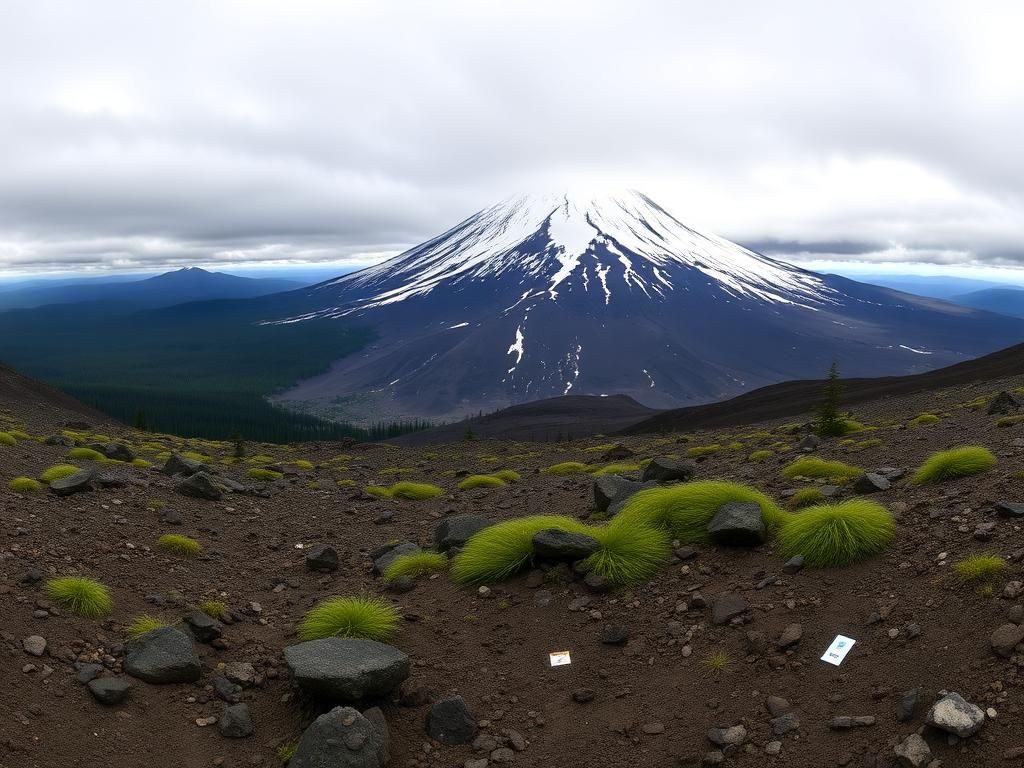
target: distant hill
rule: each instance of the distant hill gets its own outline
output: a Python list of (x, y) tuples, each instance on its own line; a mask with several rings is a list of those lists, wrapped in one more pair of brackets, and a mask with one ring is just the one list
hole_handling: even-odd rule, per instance
[(1008, 288), (991, 288), (953, 296), (950, 300), (958, 304), (1014, 317), (1024, 317), (1024, 288)]
[(252, 298), (302, 288), (302, 282), (273, 278), (248, 278), (190, 267), (135, 281), (83, 282), (68, 284), (47, 284), (42, 282), (0, 291), (0, 310), (28, 308), (57, 304), (109, 301), (133, 306), (141, 309), (162, 307), (202, 300)]
[(1014, 288), (1011, 284), (984, 280), (947, 276), (907, 275), (884, 275), (858, 274), (850, 277), (860, 282), (892, 289), (920, 296), (955, 301), (955, 296), (992, 288)]

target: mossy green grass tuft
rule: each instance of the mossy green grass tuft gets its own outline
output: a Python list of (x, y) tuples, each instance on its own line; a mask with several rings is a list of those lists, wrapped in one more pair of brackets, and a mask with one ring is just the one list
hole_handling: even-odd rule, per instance
[(986, 448), (979, 446), (964, 446), (931, 454), (915, 472), (912, 479), (915, 484), (924, 484), (944, 481), (979, 474), (994, 468), (997, 463), (996, 457)]
[(423, 552), (414, 552), (399, 556), (386, 568), (383, 574), (384, 581), (390, 584), (405, 576), (414, 577), (431, 574), (445, 570), (448, 566), (448, 558), (443, 554), (435, 552), (425, 551)]
[(863, 499), (853, 499), (837, 504), (825, 504), (808, 507), (786, 519), (778, 532), (780, 550), (785, 558), (802, 555), (808, 567), (827, 567), (847, 565), (864, 560), (881, 552), (891, 541), (895, 532), (895, 522), (891, 514), (879, 503)]
[(87, 577), (67, 576), (51, 579), (44, 585), (44, 591), (52, 601), (69, 612), (88, 618), (98, 618), (109, 614), (113, 609), (113, 600), (107, 587), (99, 581)]
[(159, 548), (167, 552), (193, 558), (202, 552), (202, 545), (196, 540), (186, 536), (178, 534), (165, 534), (160, 536), (157, 543)]
[(344, 597), (326, 598), (305, 614), (297, 629), (299, 639), (305, 641), (334, 637), (355, 638), (382, 641), (388, 641), (397, 629), (400, 619), (398, 608), (381, 598), (364, 596)]

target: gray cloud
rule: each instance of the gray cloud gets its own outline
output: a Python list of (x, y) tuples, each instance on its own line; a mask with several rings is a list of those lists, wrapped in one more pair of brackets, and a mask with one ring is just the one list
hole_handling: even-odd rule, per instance
[(589, 182), (642, 188), (683, 221), (795, 261), (921, 262), (935, 264), (1024, 265), (1023, 153), (1017, 150), (1024, 123), (1024, 55), (1015, 38), (1024, 21), (1024, 7), (1012, 2), (987, 3), (984, 14), (968, 2), (753, 3), (736, 6), (681, 2), (390, 3), (267, 2), (79, 3), (70, 1), (0, 5), (0, 28), (19, 31), (0, 50), (0, 67), (7, 75), (0, 105), (0, 271), (371, 260), (436, 234), (477, 209), (519, 190)]

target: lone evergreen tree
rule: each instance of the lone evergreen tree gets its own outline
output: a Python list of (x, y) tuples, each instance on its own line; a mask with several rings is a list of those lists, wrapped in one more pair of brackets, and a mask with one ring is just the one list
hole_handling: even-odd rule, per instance
[(244, 458), (245, 454), (245, 445), (240, 433), (236, 431), (232, 436), (232, 440), (234, 444), (234, 458)]
[(841, 435), (845, 433), (845, 422), (839, 411), (843, 390), (843, 386), (839, 379), (837, 363), (833, 361), (825, 384), (822, 391), (822, 398), (817, 407), (817, 421), (815, 425), (815, 432), (820, 436), (824, 437)]
[(139, 409), (136, 413), (134, 423), (134, 428), (140, 431), (149, 431), (145, 413), (143, 410)]

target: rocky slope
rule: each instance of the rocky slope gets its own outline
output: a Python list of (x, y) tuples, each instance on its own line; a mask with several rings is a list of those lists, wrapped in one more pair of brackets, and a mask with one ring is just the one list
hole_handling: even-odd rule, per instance
[[(989, 447), (999, 459), (996, 468), (980, 476), (916, 487), (903, 478), (872, 495), (898, 517), (897, 536), (883, 554), (851, 567), (786, 570), (774, 539), (748, 548), (680, 547), (650, 581), (628, 589), (596, 591), (564, 568), (539, 568), (481, 590), (456, 584), (447, 573), (417, 579), (409, 592), (386, 592), (370, 554), (397, 541), (432, 547), (437, 526), (456, 515), (475, 514), (492, 521), (556, 512), (584, 518), (595, 512), (592, 475), (555, 476), (536, 471), (565, 460), (599, 466), (611, 446), (594, 440), (552, 444), (481, 441), (420, 448), (324, 444), (247, 446), (248, 460), (231, 462), (233, 446), (136, 433), (96, 421), (71, 427), (70, 440), (102, 446), (120, 442), (154, 467), (69, 460), (99, 472), (88, 491), (15, 493), (6, 482), (67, 461), (71, 446), (43, 442), (84, 417), (55, 401), (39, 404), (23, 391), (0, 386), (0, 431), (28, 435), (0, 448), (0, 608), (2, 615), (0, 766), (275, 766), (281, 747), (305, 743), (295, 761), (309, 766), (316, 733), (344, 734), (371, 766), (379, 764), (380, 720), (387, 723), (391, 764), (402, 766), (556, 766), (610, 768), (641, 761), (648, 765), (855, 766), (924, 765), (934, 757), (947, 766), (1012, 764), (1024, 755), (1019, 641), (1024, 620), (1020, 524), (1001, 504), (1024, 502), (1024, 425), (999, 426), (980, 399), (1023, 382), (1009, 378), (858, 404), (853, 415), (871, 431), (825, 442), (809, 450), (865, 468), (914, 468), (932, 451), (971, 442)], [(310, 607), (328, 595), (378, 594), (399, 607), (403, 622), (389, 645), (400, 678), (405, 655), (409, 674), (399, 687), (345, 711), (314, 700), (292, 681), (296, 624)], [(735, 479), (782, 499), (811, 483), (782, 479), (780, 469), (800, 452), (800, 418), (682, 434), (624, 437), (630, 463), (658, 457), (681, 462), (694, 452), (696, 479)], [(111, 588), (115, 610), (97, 621), (72, 615), (45, 596), (44, 581), (67, 574), (91, 575)], [(126, 642), (128, 623), (142, 613), (176, 624), (157, 634), (181, 659), (171, 682), (155, 683), (152, 654)], [(158, 472), (172, 451), (198, 451), (216, 485), (236, 488), (214, 500), (180, 494), (183, 479)], [(1005, 557), (1007, 568), (989, 594), (956, 579), (951, 564), (978, 551)], [(437, 483), (445, 494), (422, 502), (376, 499), (359, 489), (397, 479)], [(931, 705), (942, 701), (936, 719), (960, 706), (977, 734), (962, 739), (925, 723)], [(494, 489), (458, 490), (462, 473), (517, 469), (522, 481)], [(191, 560), (158, 549), (157, 538), (183, 532), (202, 543), (203, 553)], [(818, 660), (838, 633), (858, 641), (840, 667)], [(212, 624), (195, 615), (200, 600), (226, 602), (226, 622)], [(277, 466), (284, 476), (266, 483), (249, 477), (249, 470)], [(569, 650), (572, 664), (551, 667), (549, 653)], [(936, 423), (907, 426), (922, 411), (938, 415)], [(851, 485), (833, 484), (826, 493), (853, 497)], [(331, 562), (317, 546), (334, 548), (338, 567)], [(942, 696), (950, 690), (981, 710)]]

